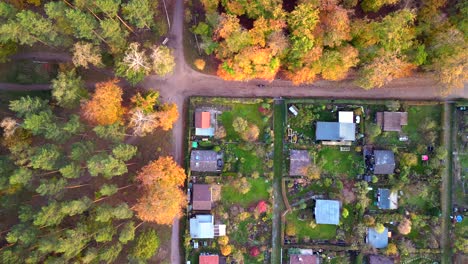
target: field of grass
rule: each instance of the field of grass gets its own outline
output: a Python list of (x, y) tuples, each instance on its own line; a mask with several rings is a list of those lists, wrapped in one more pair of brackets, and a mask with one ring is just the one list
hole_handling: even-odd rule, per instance
[(269, 198), (268, 187), (272, 184), (269, 182), (265, 182), (265, 179), (261, 178), (256, 179), (250, 178), (248, 180), (251, 185), (250, 191), (245, 194), (240, 193), (233, 187), (229, 184), (224, 185), (222, 188), (222, 202), (229, 204), (238, 204), (244, 207), (249, 205), (260, 200), (265, 200)]
[[(336, 236), (336, 232), (337, 226), (333, 225), (317, 225), (314, 229), (309, 226), (311, 220), (299, 220), (298, 216), (300, 212), (296, 210), (288, 214), (286, 218), (287, 225), (291, 224), (296, 227), (296, 235), (299, 239), (303, 239), (304, 237), (308, 237), (311, 239), (332, 239)], [(310, 208), (304, 210), (311, 210)]]
[(227, 144), (226, 146), (227, 150), (231, 152), (239, 159), (237, 162), (237, 171), (241, 173), (245, 176), (250, 176), (253, 172), (258, 171), (262, 176), (263, 172), (263, 160), (255, 154), (255, 150), (249, 151), (240, 148), (236, 145), (232, 144)]
[(442, 107), (438, 105), (432, 105), (428, 106), (410, 106), (408, 110), (408, 124), (403, 127), (402, 131), (407, 134), (410, 140), (418, 143), (423, 141), (420, 129), (421, 122), (431, 120), (429, 121), (434, 121), (438, 124), (437, 128), (440, 128), (441, 117), (442, 111)]
[(359, 167), (364, 166), (364, 162), (362, 156), (357, 154), (353, 150), (345, 152), (340, 151), (338, 147), (323, 147), (318, 153), (318, 163), (322, 170), (322, 173), (326, 173), (338, 175), (342, 175), (345, 174), (352, 178), (356, 176), (359, 172)]
[(238, 133), (234, 131), (232, 124), (235, 118), (238, 117), (244, 118), (246, 120), (250, 123), (253, 123), (258, 126), (261, 133), (263, 131), (267, 124), (262, 120), (263, 118), (262, 114), (258, 111), (261, 104), (233, 104), (231, 111), (226, 111), (221, 114), (220, 118), (222, 123), (226, 130), (226, 139), (230, 140), (234, 140), (236, 141), (241, 139)]

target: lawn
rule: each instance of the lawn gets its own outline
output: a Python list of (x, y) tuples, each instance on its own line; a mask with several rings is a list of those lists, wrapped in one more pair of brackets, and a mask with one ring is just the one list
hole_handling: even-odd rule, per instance
[(237, 226), (237, 228), (234, 233), (233, 231), (231, 234), (229, 234), (232, 241), (235, 242), (240, 245), (246, 245), (248, 241), (249, 236), (248, 227), (249, 223), (251, 223), (255, 221), (253, 218), (250, 218), (240, 222)]
[(238, 158), (236, 171), (240, 172), (245, 176), (250, 176), (253, 172), (258, 171), (262, 176), (263, 172), (263, 160), (256, 154), (254, 149), (250, 151), (243, 149), (236, 145), (232, 144), (226, 144), (226, 152), (233, 155)]
[(359, 168), (364, 166), (364, 162), (362, 157), (352, 150), (350, 151), (340, 151), (338, 147), (323, 147), (318, 153), (318, 163), (321, 168), (323, 173), (325, 173), (337, 175), (341, 175), (345, 174), (352, 178), (361, 172)]
[[(296, 210), (288, 214), (286, 218), (287, 224), (293, 224), (296, 228), (296, 236), (300, 239), (307, 237), (311, 239), (332, 239), (336, 236), (336, 232), (337, 226), (333, 225), (325, 225), (323, 224), (317, 225), (314, 229), (309, 226), (311, 220), (300, 220), (298, 217), (300, 211)], [(304, 210), (311, 210), (310, 208)]]
[(410, 106), (408, 110), (408, 123), (405, 127), (404, 125), (402, 131), (407, 134), (410, 141), (417, 143), (421, 143), (423, 140), (420, 129), (421, 122), (430, 120), (436, 122), (438, 128), (440, 127), (442, 108), (438, 105), (432, 105), (428, 106)]
[(268, 189), (271, 183), (269, 182), (265, 182), (265, 179), (261, 178), (256, 179), (250, 178), (248, 180), (251, 185), (250, 191), (245, 194), (240, 193), (233, 187), (229, 183), (224, 185), (222, 188), (222, 201), (229, 205), (232, 204), (238, 204), (245, 207), (251, 204), (260, 200), (267, 200), (269, 197)]
[(226, 139), (238, 141), (241, 140), (239, 134), (234, 131), (232, 124), (235, 118), (238, 117), (244, 118), (246, 120), (250, 123), (253, 123), (258, 126), (261, 135), (264, 130), (267, 124), (263, 120), (263, 115), (259, 112), (259, 108), (262, 104), (232, 104), (231, 107), (232, 107), (230, 111), (226, 111), (221, 114), (220, 118), (222, 123), (226, 130)]

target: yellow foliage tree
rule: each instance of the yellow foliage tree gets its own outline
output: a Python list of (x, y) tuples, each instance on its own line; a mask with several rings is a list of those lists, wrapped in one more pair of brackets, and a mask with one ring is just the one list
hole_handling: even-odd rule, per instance
[(171, 157), (161, 157), (143, 168), (137, 176), (137, 178), (141, 183), (143, 193), (134, 208), (138, 217), (144, 221), (154, 222), (159, 224), (170, 225), (175, 217), (180, 217), (182, 209), (186, 204), (185, 195), (180, 188), (186, 180), (186, 175), (183, 169), (177, 165)]
[(92, 124), (101, 125), (108, 125), (113, 124), (118, 122), (122, 122), (122, 117), (126, 110), (122, 106), (122, 90), (117, 84), (118, 80), (112, 80), (110, 81), (96, 84), (95, 94), (94, 92), (91, 99), (82, 105), (81, 111), (83, 118)]
[(231, 254), (232, 252), (232, 246), (230, 245), (223, 245), (225, 246), (221, 246), (220, 250), (222, 255), (225, 256), (227, 256)]

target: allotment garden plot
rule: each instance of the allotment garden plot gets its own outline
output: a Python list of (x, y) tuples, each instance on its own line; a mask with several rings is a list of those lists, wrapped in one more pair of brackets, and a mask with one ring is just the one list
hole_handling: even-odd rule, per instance
[(272, 217), (271, 198), (271, 186), (273, 163), (272, 103), (271, 99), (242, 99), (192, 98), (190, 102), (189, 119), (189, 168), (190, 174), (188, 196), (189, 200), (188, 219), (188, 232), (185, 245), (188, 259), (195, 263), (215, 259), (248, 263), (269, 263), (271, 247), (271, 221)]
[(287, 148), (284, 152), (287, 166), (283, 179), (285, 183), (288, 212), (285, 219), (285, 248), (299, 249), (329, 246), (331, 252), (324, 251), (319, 257), (324, 258), (335, 251), (358, 250), (362, 257), (371, 258), (369, 254), (374, 254), (376, 258), (407, 259), (418, 256), (417, 251), (423, 251), (434, 260), (439, 259), (440, 224), (440, 190), (441, 174), (446, 153), (440, 143), (441, 105), (430, 102), (302, 100), (288, 100), (288, 110), (285, 141)]

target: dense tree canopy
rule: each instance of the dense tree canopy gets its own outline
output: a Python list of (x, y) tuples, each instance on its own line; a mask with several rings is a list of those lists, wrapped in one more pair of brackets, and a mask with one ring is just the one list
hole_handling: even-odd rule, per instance
[[(121, 261), (142, 262), (155, 254), (160, 242), (154, 230), (148, 228), (142, 233), (138, 229), (143, 223), (137, 219), (134, 210), (140, 219), (169, 225), (175, 216), (180, 215), (185, 204), (185, 196), (181, 189), (186, 177), (184, 172), (170, 157), (162, 157), (143, 168), (136, 179), (131, 175), (139, 169), (128, 165), (137, 165), (138, 147), (125, 143), (127, 118), (122, 113), (122, 91), (114, 81), (98, 84), (90, 100), (79, 107), (83, 89), (81, 80), (74, 71), (63, 71), (53, 83), (52, 96), (58, 103), (37, 97), (26, 96), (10, 101), (8, 115), (0, 123), (3, 134), (0, 153), (0, 187), (2, 211), (9, 217), (3, 217), (0, 221), (5, 231), (3, 238), (8, 245), (0, 251), (0, 262), (5, 263), (88, 263), (98, 262), (115, 263)], [(137, 94), (132, 101), (135, 107), (146, 113), (174, 116), (165, 104), (158, 102), (158, 92), (151, 92), (145, 95)], [(130, 193), (135, 193), (139, 184), (144, 193), (136, 205), (123, 189), (134, 188)], [(161, 117), (160, 122), (169, 122), (175, 118)], [(82, 117), (72, 113), (82, 110)]]
[[(394, 79), (409, 76), (418, 68), (435, 72), (437, 79), (446, 85), (460, 87), (467, 78), (466, 36), (466, 7), (461, 3), (449, 10), (443, 9), (447, 1), (427, 0), (418, 5), (407, 3), (401, 6), (398, 0), (363, 0), (358, 7), (356, 1), (321, 0), (317, 1), (298, 1), (294, 6), (281, 4), (286, 1), (249, 1), (231, 0), (227, 1), (202, 1), (206, 14), (206, 21), (196, 21), (193, 32), (201, 36), (202, 42), (200, 46), (208, 54), (214, 53), (220, 61), (217, 74), (225, 80), (247, 80), (258, 78), (272, 81), (278, 74), (297, 84), (313, 82), (319, 78), (330, 80), (343, 80), (352, 68), (357, 68), (357, 78), (355, 83), (365, 89), (380, 87)], [(391, 6), (390, 12), (383, 6)]]

